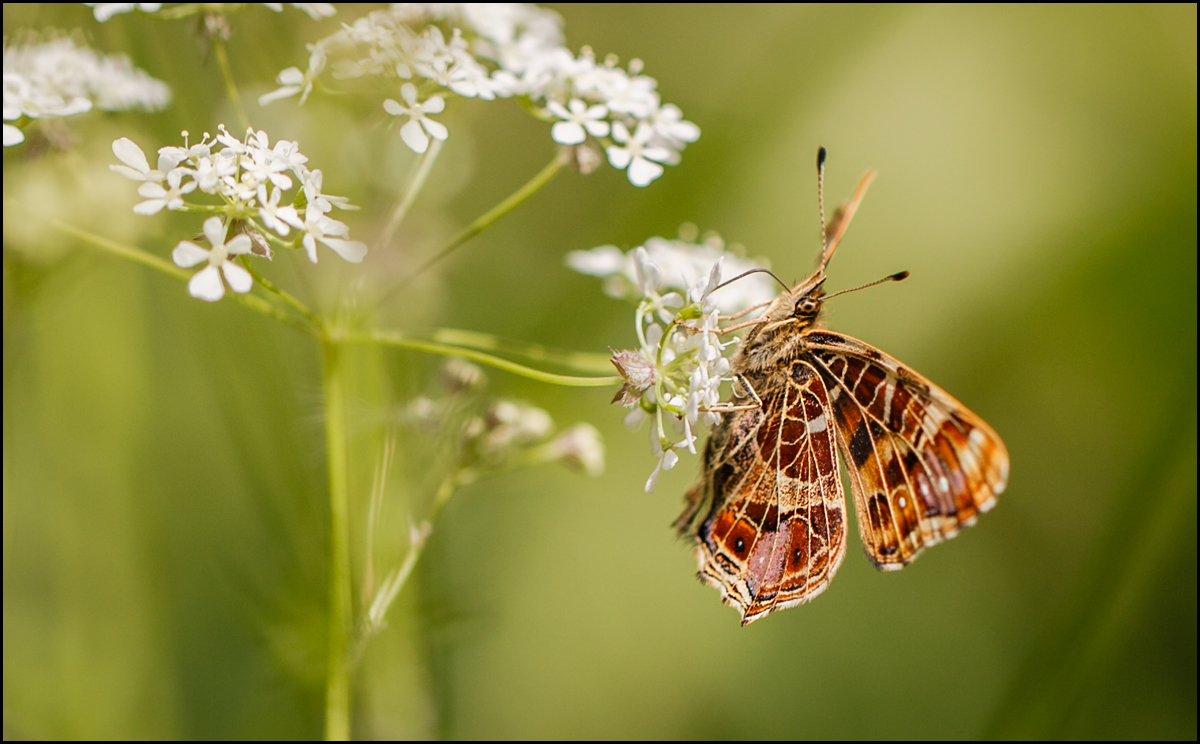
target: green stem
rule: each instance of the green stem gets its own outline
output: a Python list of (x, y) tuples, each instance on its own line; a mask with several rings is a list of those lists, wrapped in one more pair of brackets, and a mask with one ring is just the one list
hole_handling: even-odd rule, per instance
[(611, 372), (613, 368), (610, 356), (585, 352), (568, 351), (550, 348), (522, 341), (502, 338), (486, 333), (456, 329), (438, 329), (433, 334), (433, 340), (440, 343), (485, 351), (495, 351), (519, 356), (532, 361), (546, 362), (579, 371), (596, 373)]
[[(50, 220), (51, 226), (84, 242), (117, 256), (151, 268), (185, 282), (191, 278), (188, 272), (163, 259), (136, 248), (123, 245), (59, 221)], [(274, 304), (254, 295), (233, 293), (232, 298), (241, 305), (310, 335), (319, 335), (318, 327), (293, 316)]]
[(227, 94), (233, 105), (243, 132), (250, 128), (250, 122), (242, 105), (239, 92), (232, 71), (224, 43), (219, 36), (213, 35), (212, 40), (214, 53), (221, 71)]
[(310, 309), (290, 293), (279, 288), (256, 271), (247, 259), (241, 263), (251, 274), (254, 280), (266, 290), (276, 295), (307, 319), (311, 323), (318, 328), (322, 323)]
[(327, 341), (322, 345), (326, 445), (330, 506), (329, 607), (328, 662), (326, 692), (326, 710), (325, 735), (327, 740), (348, 740), (350, 736), (350, 701), (348, 653), (352, 626), (347, 467), (343, 346), (334, 341)]
[(402, 197), (393, 212), (386, 226), (377, 243), (377, 250), (388, 246), (406, 215), (408, 210), (422, 189), (443, 144), (441, 140), (433, 139), (428, 149), (421, 157)]
[(460, 482), (460, 471), (454, 471), (443, 480), (438, 489), (428, 512), (421, 524), (413, 529), (409, 549), (402, 563), (387, 579), (372, 603), (368, 613), (367, 635), (371, 634), (382, 628), (386, 612), (406, 583), (421, 556), (441, 509), (453, 494), (455, 489)]
[(617, 376), (593, 377), (577, 377), (544, 372), (498, 357), (478, 351), (429, 341), (407, 338), (397, 332), (376, 330), (360, 333), (349, 334), (343, 339), (348, 342), (375, 343), (438, 355), (460, 357), (545, 383), (574, 387), (602, 387), (620, 383), (622, 379)]
[(124, 258), (154, 269), (177, 279), (186, 281), (191, 277), (187, 272), (166, 260), (136, 248), (123, 245), (65, 223), (55, 220), (51, 220), (50, 225), (65, 233), (117, 256)]
[(419, 266), (417, 270), (401, 281), (386, 295), (385, 299), (406, 286), (432, 266), (521, 204), (548, 183), (565, 166), (563, 161), (557, 154), (554, 159), (529, 181), (512, 194), (462, 230), (432, 256)]

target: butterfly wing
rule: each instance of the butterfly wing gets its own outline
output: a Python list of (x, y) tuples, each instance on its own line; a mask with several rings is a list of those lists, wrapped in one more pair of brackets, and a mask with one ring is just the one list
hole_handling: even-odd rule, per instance
[(688, 494), (688, 506), (675, 525), (695, 539), (700, 579), (720, 589), (724, 601), (741, 611), (743, 625), (776, 610), (810, 600), (824, 589), (843, 559), (845, 548), (845, 508), (831, 424), (834, 413), (826, 386), (812, 363), (797, 359), (772, 379), (755, 386), (763, 401), (761, 408), (726, 414), (707, 441), (702, 479)]
[(856, 339), (823, 329), (805, 332), (806, 355), (828, 390), (839, 442), (845, 460), (855, 498), (861, 537), (869, 557), (881, 569), (900, 569), (912, 561), (926, 547), (953, 537), (959, 528), (972, 525), (978, 514), (989, 510), (1006, 485), (1009, 463), (1004, 443), (986, 423), (950, 395), (888, 355)]

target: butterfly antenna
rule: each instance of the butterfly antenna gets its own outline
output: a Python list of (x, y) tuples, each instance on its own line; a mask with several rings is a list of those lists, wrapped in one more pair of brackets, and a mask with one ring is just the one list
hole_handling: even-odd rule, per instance
[(857, 291), (892, 281), (901, 281), (907, 278), (911, 274), (907, 271), (903, 271), (857, 287), (838, 291), (820, 298), (823, 302), (839, 295)]
[(751, 274), (758, 273), (763, 273), (767, 274), (776, 280), (786, 291), (791, 288), (771, 271), (764, 268), (754, 268), (724, 282), (713, 288), (712, 292)]
[(823, 187), (824, 165), (827, 153), (824, 147), (820, 145), (817, 155), (817, 162), (818, 200), (821, 228), (822, 255), (824, 255), (827, 244), (826, 228), (823, 201)]

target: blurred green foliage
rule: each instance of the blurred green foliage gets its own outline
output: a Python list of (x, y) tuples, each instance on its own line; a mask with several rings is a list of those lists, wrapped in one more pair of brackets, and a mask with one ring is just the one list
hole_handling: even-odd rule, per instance
[[(1010, 446), (1010, 489), (978, 525), (898, 574), (877, 574), (853, 548), (829, 590), (814, 602), (741, 629), (735, 613), (693, 578), (693, 560), (668, 527), (696, 465), (687, 459), (648, 496), (640, 488), (653, 464), (643, 433), (626, 432), (606, 390), (556, 389), (492, 372), (490, 392), (537, 400), (563, 424), (590, 420), (607, 435), (609, 471), (597, 481), (548, 466), (471, 485), (449, 503), (418, 572), (355, 674), (355, 734), (360, 737), (537, 738), (958, 738), (963, 737), (1196, 738), (1196, 6), (917, 7), (562, 6), (569, 44), (637, 58), (704, 134), (659, 181), (640, 191), (608, 167), (589, 177), (565, 174), (380, 311), (380, 325), (419, 332), (454, 326), (581, 351), (633, 345), (630, 308), (602, 296), (596, 283), (561, 266), (565, 251), (607, 243), (630, 246), (691, 220), (768, 257), (785, 280), (807, 273), (818, 247), (812, 153), (827, 145), (829, 200), (843, 198), (866, 167), (881, 172), (831, 269), (833, 289), (910, 269), (911, 280), (838, 300), (829, 325), (869, 341), (918, 368), (990, 421)], [(133, 216), (134, 187), (108, 170), (111, 140), (128, 135), (148, 150), (234, 120), (216, 68), (188, 25), (127, 15), (99, 26), (81, 5), (5, 4), (3, 30), (80, 27), (98, 50), (125, 53), (176, 91), (165, 114), (77, 117), (66, 122), (79, 141), (71, 151), (4, 150), (4, 731), (6, 738), (271, 738), (320, 736), (323, 713), (327, 525), (318, 356), (309, 339), (227, 302), (212, 306), (189, 299), (180, 283), (75, 244), (45, 227), (52, 216), (162, 255), (200, 225), (191, 215)], [(306, 106), (253, 104), (281, 68), (305, 61), (304, 44), (367, 10), (347, 5), (327, 22), (253, 7), (236, 16), (229, 54), (255, 124), (300, 144), (331, 190), (365, 207), (349, 221), (360, 240), (377, 234), (413, 160), (371, 97), (316, 94)], [(290, 255), (272, 265), (275, 278), (327, 309), (350, 280), (385, 285), (538, 171), (555, 153), (546, 128), (510, 102), (457, 102), (445, 116), (452, 135), (395, 251), (317, 274)], [(359, 348), (350, 409), (358, 560), (372, 469), (398, 404), (431, 388), (438, 359)], [(428, 460), (413, 439), (402, 439), (389, 487), (388, 556), (397, 561), (429, 490)]]

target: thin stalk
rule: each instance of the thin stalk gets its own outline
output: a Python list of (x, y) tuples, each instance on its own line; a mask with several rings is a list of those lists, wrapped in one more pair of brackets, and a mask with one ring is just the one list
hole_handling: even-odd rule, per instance
[(610, 371), (614, 368), (608, 355), (561, 350), (522, 341), (502, 338), (486, 333), (465, 330), (444, 328), (436, 330), (433, 334), (434, 341), (460, 347), (470, 348), (485, 351), (493, 351), (519, 356), (532, 361), (546, 362), (579, 371), (598, 373)]
[(432, 139), (428, 149), (421, 157), (402, 197), (393, 211), (377, 243), (376, 249), (382, 249), (389, 245), (412, 204), (420, 192), (443, 145), (442, 140)]
[(367, 541), (363, 583), (362, 601), (366, 604), (375, 593), (374, 558), (375, 535), (378, 526), (388, 474), (390, 470), (396, 439), (394, 432), (390, 431), (385, 436), (383, 447), (377, 466), (373, 482), (367, 524)]
[(470, 360), (545, 383), (573, 387), (602, 387), (620, 383), (623, 379), (618, 376), (590, 377), (580, 377), (554, 374), (535, 369), (498, 357), (478, 351), (424, 340), (407, 338), (397, 332), (377, 330), (347, 335), (344, 340), (350, 342), (373, 343), (443, 356), (452, 356)]
[(288, 292), (278, 287), (264, 277), (247, 260), (241, 263), (251, 274), (254, 280), (267, 291), (273, 293), (311, 322), (315, 326), (320, 326), (320, 321), (312, 311), (298, 299)]
[(348, 655), (352, 625), (346, 436), (345, 423), (345, 382), (343, 348), (336, 341), (327, 341), (322, 345), (326, 447), (330, 505), (329, 610), (328, 656), (325, 734), (326, 740), (350, 740), (350, 699)]
[(556, 155), (554, 159), (529, 181), (508, 197), (474, 221), (455, 236), (432, 256), (419, 266), (417, 270), (401, 281), (386, 295), (384, 299), (391, 297), (397, 291), (407, 286), (425, 271), (518, 206), (548, 183), (564, 166), (562, 159)]
[(213, 35), (212, 42), (214, 53), (221, 71), (227, 94), (233, 105), (243, 132), (250, 128), (250, 122), (241, 102), (240, 95), (231, 68), (224, 43), (218, 35)]
[(461, 481), (459, 471), (455, 471), (445, 478), (439, 486), (429, 510), (423, 522), (411, 530), (411, 540), (409, 549), (402, 563), (386, 580), (368, 611), (367, 630), (368, 634), (376, 631), (382, 628), (387, 610), (406, 583), (422, 554), (434, 524), (442, 508), (450, 498)]
[[(56, 220), (51, 220), (51, 226), (82, 241), (109, 253), (153, 269), (185, 282), (191, 278), (188, 272), (163, 259), (136, 248), (120, 244), (97, 235)], [(241, 305), (272, 318), (284, 324), (310, 335), (319, 335), (317, 327), (288, 313), (276, 305), (254, 295), (231, 293), (232, 298)]]

